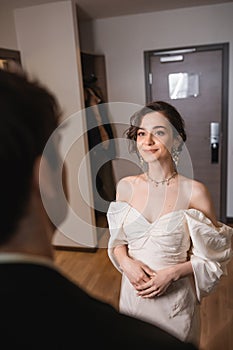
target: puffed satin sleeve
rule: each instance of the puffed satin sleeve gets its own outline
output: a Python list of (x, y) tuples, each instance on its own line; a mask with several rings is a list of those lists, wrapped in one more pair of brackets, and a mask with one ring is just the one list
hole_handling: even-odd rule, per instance
[(186, 212), (187, 225), (192, 242), (191, 258), (190, 257), (193, 270), (197, 297), (199, 301), (205, 296), (213, 290), (218, 283), (222, 275), (227, 275), (227, 265), (232, 257), (232, 251), (231, 240), (233, 232), (233, 228), (230, 227), (218, 221), (218, 226), (214, 226), (210, 220), (201, 212), (193, 209)]
[(107, 213), (108, 226), (109, 226), (110, 237), (108, 243), (108, 255), (111, 261), (116, 268), (121, 272), (123, 272), (122, 271), (117, 261), (113, 252), (114, 248), (119, 245), (124, 245), (128, 244), (126, 236), (123, 229), (123, 222), (126, 215), (128, 211), (128, 207), (126, 203), (118, 202), (111, 202)]

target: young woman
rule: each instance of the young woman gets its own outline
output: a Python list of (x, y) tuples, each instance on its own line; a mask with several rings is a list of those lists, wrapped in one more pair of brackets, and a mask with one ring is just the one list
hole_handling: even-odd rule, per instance
[(107, 215), (110, 233), (108, 252), (111, 261), (122, 274), (122, 280), (119, 307), (120, 311), (148, 321), (168, 331), (184, 341), (190, 341), (198, 346), (200, 334), (200, 323), (199, 306), (202, 298), (213, 290), (226, 270), (226, 266), (232, 255), (231, 244), (232, 228), (216, 220), (213, 202), (206, 186), (200, 182), (179, 174), (176, 166), (177, 160), (186, 140), (186, 134), (184, 128), (184, 122), (178, 111), (168, 103), (161, 101), (157, 101), (149, 104), (131, 117), (130, 126), (126, 132), (127, 138), (132, 141), (132, 147), (137, 153), (141, 162), (146, 166), (146, 170), (140, 175), (126, 177), (120, 180), (117, 186), (116, 201), (110, 203)]

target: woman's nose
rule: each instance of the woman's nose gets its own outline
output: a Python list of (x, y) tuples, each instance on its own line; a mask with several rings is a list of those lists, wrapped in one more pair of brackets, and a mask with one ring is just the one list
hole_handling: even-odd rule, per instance
[(150, 145), (155, 143), (153, 136), (151, 133), (148, 133), (146, 136), (145, 142), (149, 145)]

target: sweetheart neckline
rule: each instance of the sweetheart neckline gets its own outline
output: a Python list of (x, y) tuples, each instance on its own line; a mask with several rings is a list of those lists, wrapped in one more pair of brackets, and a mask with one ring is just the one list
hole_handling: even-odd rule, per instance
[(174, 214), (179, 212), (183, 210), (179, 209), (181, 210), (177, 210), (170, 212), (169, 212), (160, 216), (154, 220), (152, 221), (148, 220), (141, 212), (134, 207), (130, 205), (129, 204), (130, 208), (130, 209), (131, 209), (137, 212), (140, 216), (144, 220), (150, 225), (152, 225), (164, 218), (165, 217), (170, 215), (168, 214)]
[(130, 204), (128, 202), (124, 201), (116, 201), (111, 203), (120, 203), (125, 204), (135, 211), (150, 225), (152, 225), (159, 221), (163, 218), (172, 214), (178, 213), (180, 212), (195, 211), (204, 215), (202, 212), (197, 209), (193, 208), (183, 209), (179, 209), (172, 211), (171, 211), (167, 213), (162, 215), (153, 221), (152, 222), (145, 217), (140, 211)]

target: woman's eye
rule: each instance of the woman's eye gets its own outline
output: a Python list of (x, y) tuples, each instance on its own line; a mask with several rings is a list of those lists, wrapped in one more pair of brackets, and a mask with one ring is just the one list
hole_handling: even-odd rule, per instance
[(165, 132), (161, 130), (159, 131), (158, 131), (154, 134), (160, 136), (164, 136), (165, 134)]
[(140, 131), (137, 133), (137, 136), (141, 137), (139, 136), (144, 136), (146, 134), (144, 132)]

